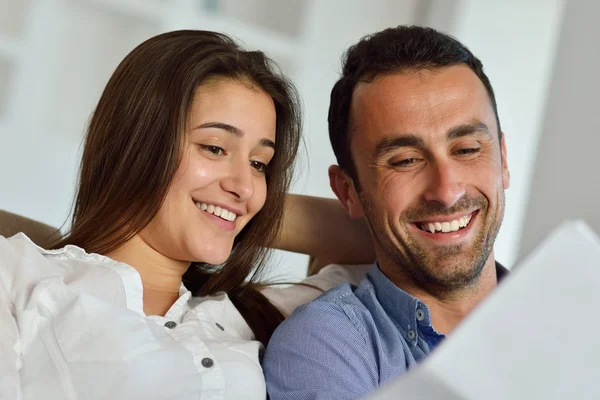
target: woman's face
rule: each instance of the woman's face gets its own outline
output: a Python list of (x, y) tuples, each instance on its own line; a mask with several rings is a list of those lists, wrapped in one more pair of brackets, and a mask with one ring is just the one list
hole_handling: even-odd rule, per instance
[(265, 170), (274, 155), (276, 131), (276, 114), (273, 100), (266, 93), (249, 83), (225, 79), (218, 79), (202, 84), (196, 91), (189, 115), (181, 162), (172, 182), (163, 205), (153, 220), (138, 236), (160, 254), (175, 260), (222, 264), (230, 255), (235, 237), (260, 210), (265, 203), (267, 192)]

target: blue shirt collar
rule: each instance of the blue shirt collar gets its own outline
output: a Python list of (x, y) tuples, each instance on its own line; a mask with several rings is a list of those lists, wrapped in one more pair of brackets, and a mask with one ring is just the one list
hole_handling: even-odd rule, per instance
[(374, 266), (367, 275), (368, 279), (373, 286), (376, 295), (379, 302), (390, 317), (396, 324), (407, 341), (416, 344), (417, 342), (419, 328), (428, 327), (433, 330), (429, 308), (421, 301), (398, 287), (388, 278), (382, 273), (377, 262), (375, 262)]
[[(380, 270), (377, 260), (372, 268), (367, 275), (368, 285), (372, 285), (376, 296), (379, 302), (388, 316), (395, 322), (405, 339), (410, 343), (417, 344), (419, 333), (427, 332), (427, 335), (443, 338), (445, 336), (435, 331), (432, 325), (430, 310), (423, 302), (398, 287), (388, 278)], [(500, 263), (496, 262), (496, 270), (498, 283), (508, 274), (508, 270), (501, 265)]]

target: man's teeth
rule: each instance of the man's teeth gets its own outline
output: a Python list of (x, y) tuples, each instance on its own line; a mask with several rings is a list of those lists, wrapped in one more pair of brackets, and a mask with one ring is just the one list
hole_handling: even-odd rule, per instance
[(472, 218), (472, 214), (449, 222), (432, 222), (420, 224), (420, 228), (425, 231), (433, 233), (442, 231), (441, 232), (445, 233), (458, 231), (458, 230), (467, 226)]
[(212, 214), (221, 218), (228, 221), (235, 221), (238, 216), (234, 213), (215, 205), (205, 203), (195, 202), (195, 205), (202, 210)]

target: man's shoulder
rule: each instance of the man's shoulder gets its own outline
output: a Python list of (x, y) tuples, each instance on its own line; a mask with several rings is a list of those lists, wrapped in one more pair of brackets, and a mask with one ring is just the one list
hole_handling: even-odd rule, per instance
[(368, 314), (369, 310), (357, 292), (362, 285), (357, 286), (351, 283), (343, 283), (327, 291), (311, 302), (304, 305), (297, 310), (299, 314), (303, 312), (308, 313), (340, 313), (344, 314), (351, 310), (354, 312), (364, 312)]
[(342, 304), (349, 301), (351, 302), (355, 299), (358, 300), (355, 295), (355, 291), (357, 287), (351, 283), (346, 282), (330, 289), (325, 292), (312, 302), (307, 304), (323, 302), (325, 303)]
[(374, 363), (374, 350), (370, 345), (374, 330), (373, 321), (368, 309), (354, 293), (356, 286), (346, 283), (331, 289), (313, 301), (299, 307), (287, 318), (283, 321), (275, 331), (268, 344), (265, 359), (266, 366), (281, 357), (294, 357), (299, 354), (319, 360), (328, 354), (335, 353), (335, 349), (344, 348), (344, 359), (348, 356), (348, 352), (369, 360)]
[(263, 361), (263, 367), (270, 397), (274, 399), (321, 398), (347, 398), (351, 393), (353, 398), (363, 396), (377, 387), (379, 380), (377, 347), (373, 345), (374, 341), (370, 334), (368, 319), (368, 311), (354, 295), (352, 285), (344, 284), (330, 290), (317, 299), (298, 308), (276, 329), (267, 346)]
[(349, 283), (344, 283), (327, 291), (316, 299), (297, 308), (278, 328), (275, 336), (295, 334), (299, 329), (305, 334), (310, 332), (316, 335), (334, 335), (338, 333), (350, 334), (352, 332), (364, 336), (368, 330), (367, 325), (372, 324), (372, 320), (369, 310), (355, 292), (357, 287)]

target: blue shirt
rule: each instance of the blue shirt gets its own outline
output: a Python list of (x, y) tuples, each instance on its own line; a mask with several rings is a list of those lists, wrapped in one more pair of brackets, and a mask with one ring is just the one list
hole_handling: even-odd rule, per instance
[[(349, 284), (343, 284), (327, 292), (314, 301), (298, 308), (275, 332), (268, 345), (263, 362), (269, 396), (271, 400), (298, 400), (303, 399), (336, 400), (355, 399), (364, 396), (378, 388), (381, 384), (402, 374), (426, 357), (444, 337), (433, 328), (428, 307), (419, 300), (396, 286), (375, 265), (356, 288)], [(498, 278), (507, 271), (497, 263)]]

